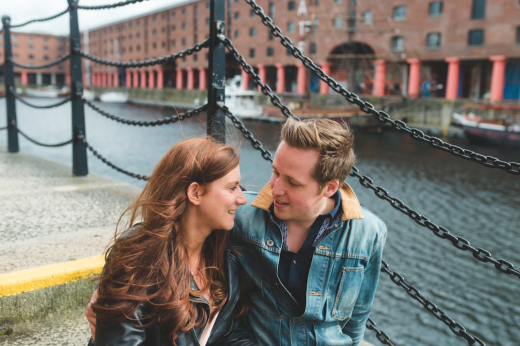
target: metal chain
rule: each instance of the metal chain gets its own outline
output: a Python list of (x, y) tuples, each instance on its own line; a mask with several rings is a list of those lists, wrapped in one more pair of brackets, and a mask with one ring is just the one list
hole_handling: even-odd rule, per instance
[(0, 131), (8, 129), (8, 126), (4, 126), (6, 127), (2, 127), (1, 126)]
[(19, 95), (14, 92), (11, 91), (11, 94), (17, 99), (24, 104), (30, 107), (38, 109), (48, 109), (57, 107), (62, 105), (70, 101), (72, 97), (68, 97), (61, 101), (55, 104), (48, 105), (44, 106), (35, 105), (30, 103), (26, 101)]
[(99, 57), (88, 54), (83, 52), (79, 52), (80, 55), (85, 58), (97, 63), (106, 65), (119, 67), (134, 68), (147, 66), (151, 66), (164, 63), (173, 61), (179, 58), (182, 58), (200, 51), (203, 48), (208, 47), (209, 43), (209, 39), (207, 39), (201, 43), (197, 43), (192, 47), (174, 54), (160, 58), (150, 60), (131, 62), (125, 62), (106, 60)]
[(40, 69), (47, 68), (52, 66), (57, 65), (70, 58), (70, 54), (63, 55), (65, 56), (60, 57), (54, 61), (43, 65), (27, 65), (19, 63), (10, 58), (9, 59), (15, 66), (27, 69)]
[(17, 28), (22, 27), (31, 23), (38, 22), (43, 22), (51, 20), (59, 17), (69, 12), (69, 7), (67, 7), (67, 9), (53, 16), (40, 19), (31, 20), (25, 23), (16, 25), (10, 25), (11, 28)]
[(138, 3), (138, 2), (149, 1), (147, 0), (130, 0), (128, 1), (123, 1), (118, 3), (110, 4), (95, 6), (77, 6), (78, 9), (87, 10), (96, 10), (109, 9), (128, 5)]
[[(353, 166), (350, 176), (358, 178), (360, 184), (364, 187), (373, 190), (376, 196), (390, 203), (391, 206), (403, 213), (420, 225), (430, 230), (437, 236), (442, 239), (446, 239), (452, 243), (457, 249), (464, 251), (470, 251), (475, 259), (485, 263), (489, 262), (494, 265), (497, 271), (520, 278), (520, 271), (514, 268), (514, 265), (507, 261), (500, 259), (495, 259), (490, 252), (484, 249), (471, 246), (469, 241), (461, 237), (453, 235), (446, 228), (437, 225), (429, 219), (406, 205), (400, 200), (389, 195), (384, 188), (374, 185), (373, 180), (367, 176), (362, 175), (357, 167)], [(246, 139), (250, 140), (254, 148), (262, 152), (262, 157), (267, 160), (273, 162), (270, 152), (268, 157), (266, 157), (266, 151), (260, 142), (254, 138), (251, 132), (235, 117), (224, 107), (226, 114), (243, 134)]]
[(381, 271), (389, 275), (391, 280), (397, 285), (405, 290), (410, 297), (422, 304), (424, 308), (449, 327), (454, 334), (465, 339), (470, 346), (476, 345), (485, 346), (485, 343), (477, 337), (470, 335), (462, 325), (449, 317), (439, 308), (429, 300), (422, 295), (414, 286), (406, 282), (403, 276), (390, 270), (388, 265), (383, 259), (382, 264)]
[(98, 152), (91, 146), (88, 143), (85, 139), (81, 132), (78, 136), (78, 140), (83, 143), (84, 143), (88, 150), (92, 152), (92, 154), (104, 163), (110, 167), (121, 173), (122, 173), (136, 179), (141, 180), (148, 181), (149, 177), (145, 175), (135, 174), (125, 170), (117, 166), (111, 162), (109, 161)]
[(254, 149), (261, 151), (263, 158), (268, 161), (273, 162), (272, 154), (268, 150), (263, 147), (262, 143), (255, 138), (252, 132), (248, 130), (245, 126), (237, 117), (232, 114), (226, 106), (219, 106), (219, 108), (223, 110), (227, 117), (232, 121), (236, 128), (240, 130), (243, 134), (244, 138), (250, 141)]
[(385, 124), (391, 124), (395, 130), (407, 133), (416, 140), (425, 142), (437, 149), (445, 151), (458, 157), (476, 162), (488, 167), (501, 169), (511, 174), (520, 175), (520, 163), (514, 162), (507, 162), (491, 156), (482, 155), (471, 150), (466, 149), (447, 143), (436, 137), (427, 135), (417, 128), (409, 127), (404, 121), (391, 119), (389, 114), (383, 111), (376, 110), (372, 104), (361, 100), (358, 95), (347, 90), (327, 74), (309, 58), (302, 53), (299, 48), (295, 47), (290, 39), (282, 34), (281, 29), (275, 25), (270, 17), (266, 15), (261, 7), (257, 5), (254, 0), (245, 0), (252, 8), (255, 13), (262, 19), (262, 23), (270, 29), (272, 35), (280, 39), (281, 44), (285, 47), (291, 50), (293, 56), (302, 61), (304, 66), (311, 70), (315, 75), (335, 91), (343, 96), (349, 102), (358, 106), (360, 110), (368, 114), (374, 115), (376, 119)]
[(366, 323), (366, 328), (375, 332), (377, 338), (382, 344), (390, 346), (394, 346), (394, 345), (391, 341), (389, 336), (384, 332), (379, 330), (376, 326), (376, 323), (370, 318), (369, 317)]
[(520, 271), (514, 268), (513, 264), (504, 260), (493, 258), (490, 252), (484, 249), (471, 246), (469, 241), (461, 237), (453, 235), (446, 228), (437, 225), (421, 214), (406, 205), (400, 200), (389, 195), (385, 189), (374, 184), (372, 179), (361, 174), (358, 168), (354, 166), (350, 175), (357, 178), (362, 186), (373, 190), (376, 196), (390, 203), (391, 206), (408, 216), (417, 223), (433, 232), (433, 234), (442, 239), (445, 239), (451, 242), (453, 246), (462, 251), (470, 251), (475, 259), (485, 263), (489, 262), (494, 265), (499, 272), (515, 276), (520, 279)]
[(264, 84), (260, 76), (254, 72), (253, 67), (246, 62), (244, 58), (237, 50), (234, 46), (229, 38), (226, 37), (221, 40), (228, 50), (232, 53), (236, 60), (240, 63), (242, 67), (245, 72), (252, 76), (253, 80), (261, 87), (261, 92), (270, 98), (272, 104), (281, 109), (282, 113), (287, 117), (290, 117), (295, 119), (300, 120), (297, 116), (293, 114), (287, 106), (282, 103), (280, 98), (276, 95), (268, 85)]
[(16, 130), (19, 133), (28, 140), (33, 143), (40, 146), (47, 147), (59, 147), (67, 145), (72, 143), (73, 140), (71, 139), (67, 141), (55, 144), (48, 144), (42, 143), (31, 138), (23, 132), (12, 122), (11, 124)]
[(199, 108), (194, 109), (180, 114), (175, 116), (171, 116), (159, 119), (152, 121), (138, 121), (125, 119), (118, 117), (100, 109), (92, 102), (85, 99), (82, 99), (84, 103), (97, 112), (107, 118), (123, 124), (135, 126), (156, 126), (168, 124), (172, 123), (189, 118), (202, 112), (207, 110), (209, 106), (207, 104)]

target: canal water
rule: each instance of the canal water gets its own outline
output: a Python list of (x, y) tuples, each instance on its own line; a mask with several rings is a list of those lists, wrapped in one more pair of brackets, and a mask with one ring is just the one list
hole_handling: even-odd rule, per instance
[[(379, 134), (356, 132), (357, 167), (390, 193), (437, 224), (448, 228), (451, 233), (466, 238), (473, 245), (490, 251), (494, 257), (509, 260), (520, 269), (519, 235), (520, 177), (458, 158), (411, 139), (407, 134), (385, 131)], [(369, 190), (361, 186), (355, 178), (347, 179), (363, 204), (382, 218), (388, 224), (389, 234), (383, 257), (390, 266), (449, 316), (467, 328), (468, 332), (479, 337), (488, 345), (520, 345), (520, 279), (497, 272), (493, 266), (476, 261), (469, 252), (460, 251), (449, 242), (439, 238), (378, 198)], [(129, 171), (141, 174), (150, 174), (153, 167), (170, 146), (182, 139), (206, 134), (205, 119), (202, 115), (174, 124), (157, 127), (136, 127), (119, 124), (103, 117), (86, 107), (87, 139), (92, 146), (113, 163)], [(385, 331), (397, 345), (416, 345), (436, 346), (467, 345), (465, 340), (452, 334), (450, 330), (391, 281), (387, 275), (382, 273), (377, 296), (371, 316), (381, 330)], [(50, 110), (35, 110), (17, 102), (19, 128), (30, 136), (45, 143), (56, 143), (71, 139), (70, 104)], [(240, 146), (243, 185), (249, 189), (258, 190), (269, 180), (270, 164), (237, 132), (230, 131), (227, 141)], [(124, 118), (138, 120), (151, 120), (170, 115), (176, 111), (135, 106), (100, 104), (103, 109)], [(274, 152), (278, 142), (280, 125), (245, 120), (246, 125), (269, 151)], [(47, 148), (39, 147), (20, 137), (20, 149), (71, 166), (71, 146), (60, 148)], [(463, 138), (449, 142), (509, 161), (520, 162), (520, 152), (470, 145)], [(89, 154), (89, 171), (142, 187), (144, 183), (116, 172)], [(0, 100), (0, 127), (5, 126), (5, 100)], [(373, 332), (367, 331), (367, 340), (378, 346)], [(55, 101), (30, 99), (32, 103), (47, 104)], [(0, 131), (0, 143), (6, 143), (6, 131)]]

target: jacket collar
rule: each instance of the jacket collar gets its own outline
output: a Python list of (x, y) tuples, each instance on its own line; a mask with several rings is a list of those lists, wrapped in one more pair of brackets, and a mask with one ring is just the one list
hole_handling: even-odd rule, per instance
[[(341, 198), (343, 215), (342, 216), (341, 221), (344, 221), (352, 219), (364, 219), (360, 204), (354, 192), (350, 186), (346, 182), (339, 190)], [(270, 207), (274, 200), (272, 195), (272, 191), (269, 182), (262, 189), (252, 203), (252, 206), (270, 212)]]

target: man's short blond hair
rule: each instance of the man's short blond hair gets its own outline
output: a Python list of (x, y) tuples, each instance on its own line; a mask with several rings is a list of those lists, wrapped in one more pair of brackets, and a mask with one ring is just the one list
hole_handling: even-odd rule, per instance
[(318, 162), (311, 173), (311, 176), (318, 182), (320, 189), (324, 188), (326, 184), (332, 180), (338, 179), (341, 187), (349, 174), (355, 162), (354, 145), (354, 137), (349, 127), (346, 123), (342, 124), (328, 119), (311, 119), (303, 121), (299, 121), (289, 118), (282, 128), (281, 135), (281, 140), (285, 141), (289, 146), (301, 149), (317, 150), (320, 155)]

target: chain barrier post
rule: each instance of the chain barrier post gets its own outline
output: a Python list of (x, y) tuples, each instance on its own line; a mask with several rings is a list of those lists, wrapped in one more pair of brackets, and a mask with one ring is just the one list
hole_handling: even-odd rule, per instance
[(4, 64), (5, 91), (8, 135), (8, 152), (15, 153), (19, 151), (19, 147), (17, 126), (16, 105), (14, 93), (15, 92), (14, 73), (14, 66), (12, 60), (11, 33), (10, 35), (10, 16), (3, 16), (2, 18), (4, 38), (4, 55), (5, 59)]
[(68, 0), (69, 4), (70, 20), (70, 63), (71, 85), (72, 124), (73, 150), (73, 161), (72, 165), (73, 171), (73, 175), (78, 177), (87, 176), (88, 172), (87, 155), (87, 148), (83, 139), (86, 139), (86, 132), (84, 112), (84, 104), (82, 100), (83, 87), (82, 80), (82, 71), (80, 35), (78, 20), (78, 0)]
[(207, 95), (209, 108), (207, 112), (207, 134), (224, 144), (226, 135), (225, 126), (225, 114), (221, 108), (224, 104), (225, 96), (225, 47), (221, 40), (225, 38), (225, 0), (211, 0), (210, 5), (210, 33), (209, 56), (209, 66)]

